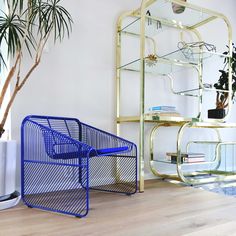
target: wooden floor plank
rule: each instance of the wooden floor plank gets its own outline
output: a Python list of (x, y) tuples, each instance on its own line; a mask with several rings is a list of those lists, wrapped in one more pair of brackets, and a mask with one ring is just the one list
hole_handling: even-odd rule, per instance
[(188, 236), (205, 235), (209, 236), (220, 235), (225, 236), (230, 235), (236, 235), (236, 198), (217, 194), (190, 187), (182, 186), (158, 180), (148, 181), (145, 186), (146, 188), (144, 193), (138, 193), (132, 196), (99, 192), (91, 192), (91, 208), (87, 217), (81, 219), (54, 213), (28, 208), (22, 205), (16, 207), (5, 211), (0, 211), (0, 236), (25, 236), (29, 235), (34, 236), (43, 235), (47, 236), (66, 235), (112, 235), (116, 236), (125, 235), (162, 236), (175, 235)]

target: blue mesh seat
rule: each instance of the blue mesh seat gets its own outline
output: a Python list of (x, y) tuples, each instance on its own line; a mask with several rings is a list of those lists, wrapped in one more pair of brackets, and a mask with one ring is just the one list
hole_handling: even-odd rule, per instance
[(135, 144), (126, 140), (81, 122), (77, 119), (60, 117), (36, 116), (27, 116), (22, 123), (21, 132), (22, 140), (21, 144), (22, 160), (22, 199), (27, 206), (83, 217), (88, 213), (89, 207), (89, 189), (112, 192), (124, 193), (129, 195), (135, 193), (137, 189), (137, 149)]

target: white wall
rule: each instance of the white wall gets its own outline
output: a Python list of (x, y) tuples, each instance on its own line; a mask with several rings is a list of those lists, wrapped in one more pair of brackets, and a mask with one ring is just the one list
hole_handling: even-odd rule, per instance
[[(111, 132), (115, 132), (115, 36), (115, 31), (116, 21), (120, 13), (124, 11), (136, 8), (140, 5), (141, 0), (92, 0), (88, 1), (80, 0), (67, 0), (63, 3), (72, 15), (74, 21), (73, 32), (69, 40), (64, 40), (63, 43), (53, 46), (52, 42), (49, 43), (43, 57), (42, 63), (19, 94), (12, 110), (12, 138), (20, 142), (20, 127), (22, 119), (27, 115), (32, 114), (76, 117), (83, 121)], [(234, 29), (236, 26), (234, 12), (236, 4), (235, 0), (191, 0), (191, 2), (220, 11), (229, 17)], [(216, 34), (213, 30), (214, 37), (220, 38), (220, 34)]]
[(84, 121), (97, 125), (112, 131), (114, 124), (114, 83), (115, 73), (114, 69), (115, 65), (115, 33), (116, 19), (121, 12), (127, 9), (131, 9), (135, 7), (139, 4), (139, 0), (125, 1), (114, 1), (108, 0), (96, 1), (69, 0), (62, 1), (74, 19), (73, 32), (69, 40), (65, 39), (62, 44), (57, 44), (55, 47), (51, 41), (48, 46), (48, 52), (44, 52), (42, 63), (26, 85), (23, 91), (20, 92), (12, 111), (13, 119), (13, 138), (18, 138), (20, 122), (26, 114), (43, 114), (73, 116), (77, 117)]

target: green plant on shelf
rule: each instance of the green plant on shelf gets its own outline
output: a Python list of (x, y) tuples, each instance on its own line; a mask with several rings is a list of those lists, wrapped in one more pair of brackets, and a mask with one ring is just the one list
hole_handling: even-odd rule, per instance
[[(231, 46), (233, 46), (232, 55), (229, 55), (229, 50), (223, 53), (226, 57), (224, 61), (224, 67), (221, 71), (220, 69), (219, 71), (221, 74), (218, 81), (214, 85), (215, 88), (223, 91), (217, 91), (216, 100), (216, 109), (223, 109), (227, 107), (228, 105), (228, 100), (229, 94), (228, 92), (229, 88), (229, 83), (228, 79), (229, 75), (228, 67), (229, 65), (232, 69), (232, 83), (230, 86), (232, 86), (232, 99), (233, 101), (235, 97), (236, 87), (236, 48), (234, 44)], [(229, 49), (228, 45), (227, 48)]]

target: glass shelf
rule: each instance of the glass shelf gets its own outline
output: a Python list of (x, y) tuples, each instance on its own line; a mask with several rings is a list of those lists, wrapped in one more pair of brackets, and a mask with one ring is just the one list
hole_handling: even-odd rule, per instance
[[(148, 66), (146, 62), (145, 65), (145, 73), (149, 73), (157, 75), (165, 75), (182, 70), (184, 67), (185, 66), (191, 67), (196, 66), (195, 64), (191, 64), (182, 62), (175, 60), (171, 61), (166, 59), (159, 58), (153, 66)], [(124, 65), (117, 69), (125, 70), (129, 71), (140, 72), (140, 59), (138, 59), (131, 62)], [(147, 62), (147, 59), (144, 60)]]
[[(195, 162), (184, 162), (180, 163), (181, 166), (188, 165), (201, 165), (212, 164), (211, 162), (201, 161), (197, 161)], [(151, 160), (154, 162), (159, 163), (170, 164), (174, 165), (178, 164), (176, 162), (172, 162), (168, 160)]]
[[(220, 121), (216, 119), (207, 119), (201, 120), (198, 118), (190, 118), (184, 117), (172, 116), (145, 115), (144, 120), (145, 122), (160, 123), (174, 124), (181, 125), (187, 123), (189, 123), (189, 127), (196, 128), (236, 128), (236, 123), (225, 123), (224, 121)], [(118, 123), (125, 122), (140, 122), (140, 116), (122, 116), (116, 119)]]
[(187, 96), (190, 96), (199, 97), (199, 90), (201, 90), (209, 92), (215, 92), (213, 93), (220, 92), (224, 92), (229, 93), (229, 90), (222, 90), (213, 88), (209, 88), (203, 87), (204, 88), (198, 87), (200, 88), (196, 88), (185, 90), (179, 91), (175, 91), (175, 94)]
[[(145, 71), (146, 73), (150, 73), (160, 75), (165, 75), (170, 73), (173, 71), (173, 67), (175, 67), (175, 65), (173, 65), (170, 63), (161, 63), (161, 61), (159, 61), (154, 65), (156, 66), (145, 66)], [(136, 59), (138, 60), (135, 60), (122, 66), (119, 68), (117, 69), (125, 70), (129, 71), (140, 72), (140, 59)], [(175, 68), (176, 69), (179, 67)]]
[(199, 122), (197, 121), (192, 123), (191, 126), (191, 127), (196, 128), (236, 128), (236, 123), (232, 123), (218, 122), (216, 120), (212, 119), (207, 119), (203, 122)]
[[(163, 24), (160, 25), (160, 21), (154, 19), (150, 19), (147, 17), (146, 16), (145, 25), (145, 35), (151, 37), (156, 35), (160, 33), (169, 29), (171, 28), (169, 27), (168, 27)], [(121, 31), (123, 33), (129, 33), (137, 35), (140, 35), (140, 17), (129, 17), (129, 23), (124, 22)], [(132, 22), (130, 22), (131, 20), (132, 18)]]
[(177, 165), (175, 164), (177, 163), (171, 163), (171, 161), (167, 160), (152, 160), (155, 164), (155, 162), (158, 163), (171, 164)]
[(204, 21), (207, 21), (218, 16), (213, 12), (211, 12), (203, 8), (190, 4), (188, 4), (183, 13), (179, 14), (174, 13), (172, 10), (172, 2), (169, 0), (156, 0), (155, 3), (154, 3), (147, 7), (147, 8), (150, 12), (153, 17), (157, 17), (164, 20), (171, 19), (170, 22), (175, 25), (185, 26), (189, 27), (193, 27), (198, 24)]
[[(146, 35), (154, 35), (158, 33), (158, 25), (160, 26), (159, 22), (161, 22), (162, 27), (164, 25), (180, 28), (194, 28), (217, 18), (223, 17), (222, 15), (188, 3), (183, 13), (179, 14), (173, 13), (172, 8), (172, 2), (169, 0), (156, 0), (153, 4), (153, 0), (149, 0), (150, 4), (147, 3), (146, 10), (150, 12), (152, 17), (146, 15)], [(134, 22), (124, 23), (121, 31), (126, 31), (136, 33), (140, 33), (140, 9), (136, 10), (137, 16), (132, 18)]]
[[(150, 60), (146, 58), (145, 61), (145, 72), (160, 75), (166, 75), (175, 72), (179, 71), (187, 67), (189, 67), (196, 68), (199, 64), (202, 57), (202, 60), (218, 60), (226, 56), (222, 54), (211, 52), (205, 52), (207, 51), (202, 52), (201, 57), (201, 59), (199, 54), (194, 54), (187, 58), (186, 57), (182, 51), (183, 50), (177, 50), (175, 51), (157, 58), (157, 62), (156, 60), (151, 66), (148, 65)], [(137, 59), (133, 61), (123, 65), (117, 69), (132, 71), (140, 72), (140, 59)]]
[(186, 53), (186, 50), (184, 49), (179, 49), (173, 52), (160, 56), (160, 58), (163, 58), (178, 62), (185, 63), (194, 64), (192, 65), (197, 65), (202, 62), (200, 61), (203, 60), (209, 59), (216, 60), (214, 59), (218, 60), (220, 58), (224, 58), (228, 57), (223, 54), (209, 51), (202, 50), (201, 52), (197, 53)]
[(159, 121), (164, 122), (162, 121), (171, 122), (188, 122), (193, 119), (189, 118), (175, 116), (171, 116), (155, 115), (146, 115), (145, 117), (145, 121)]

